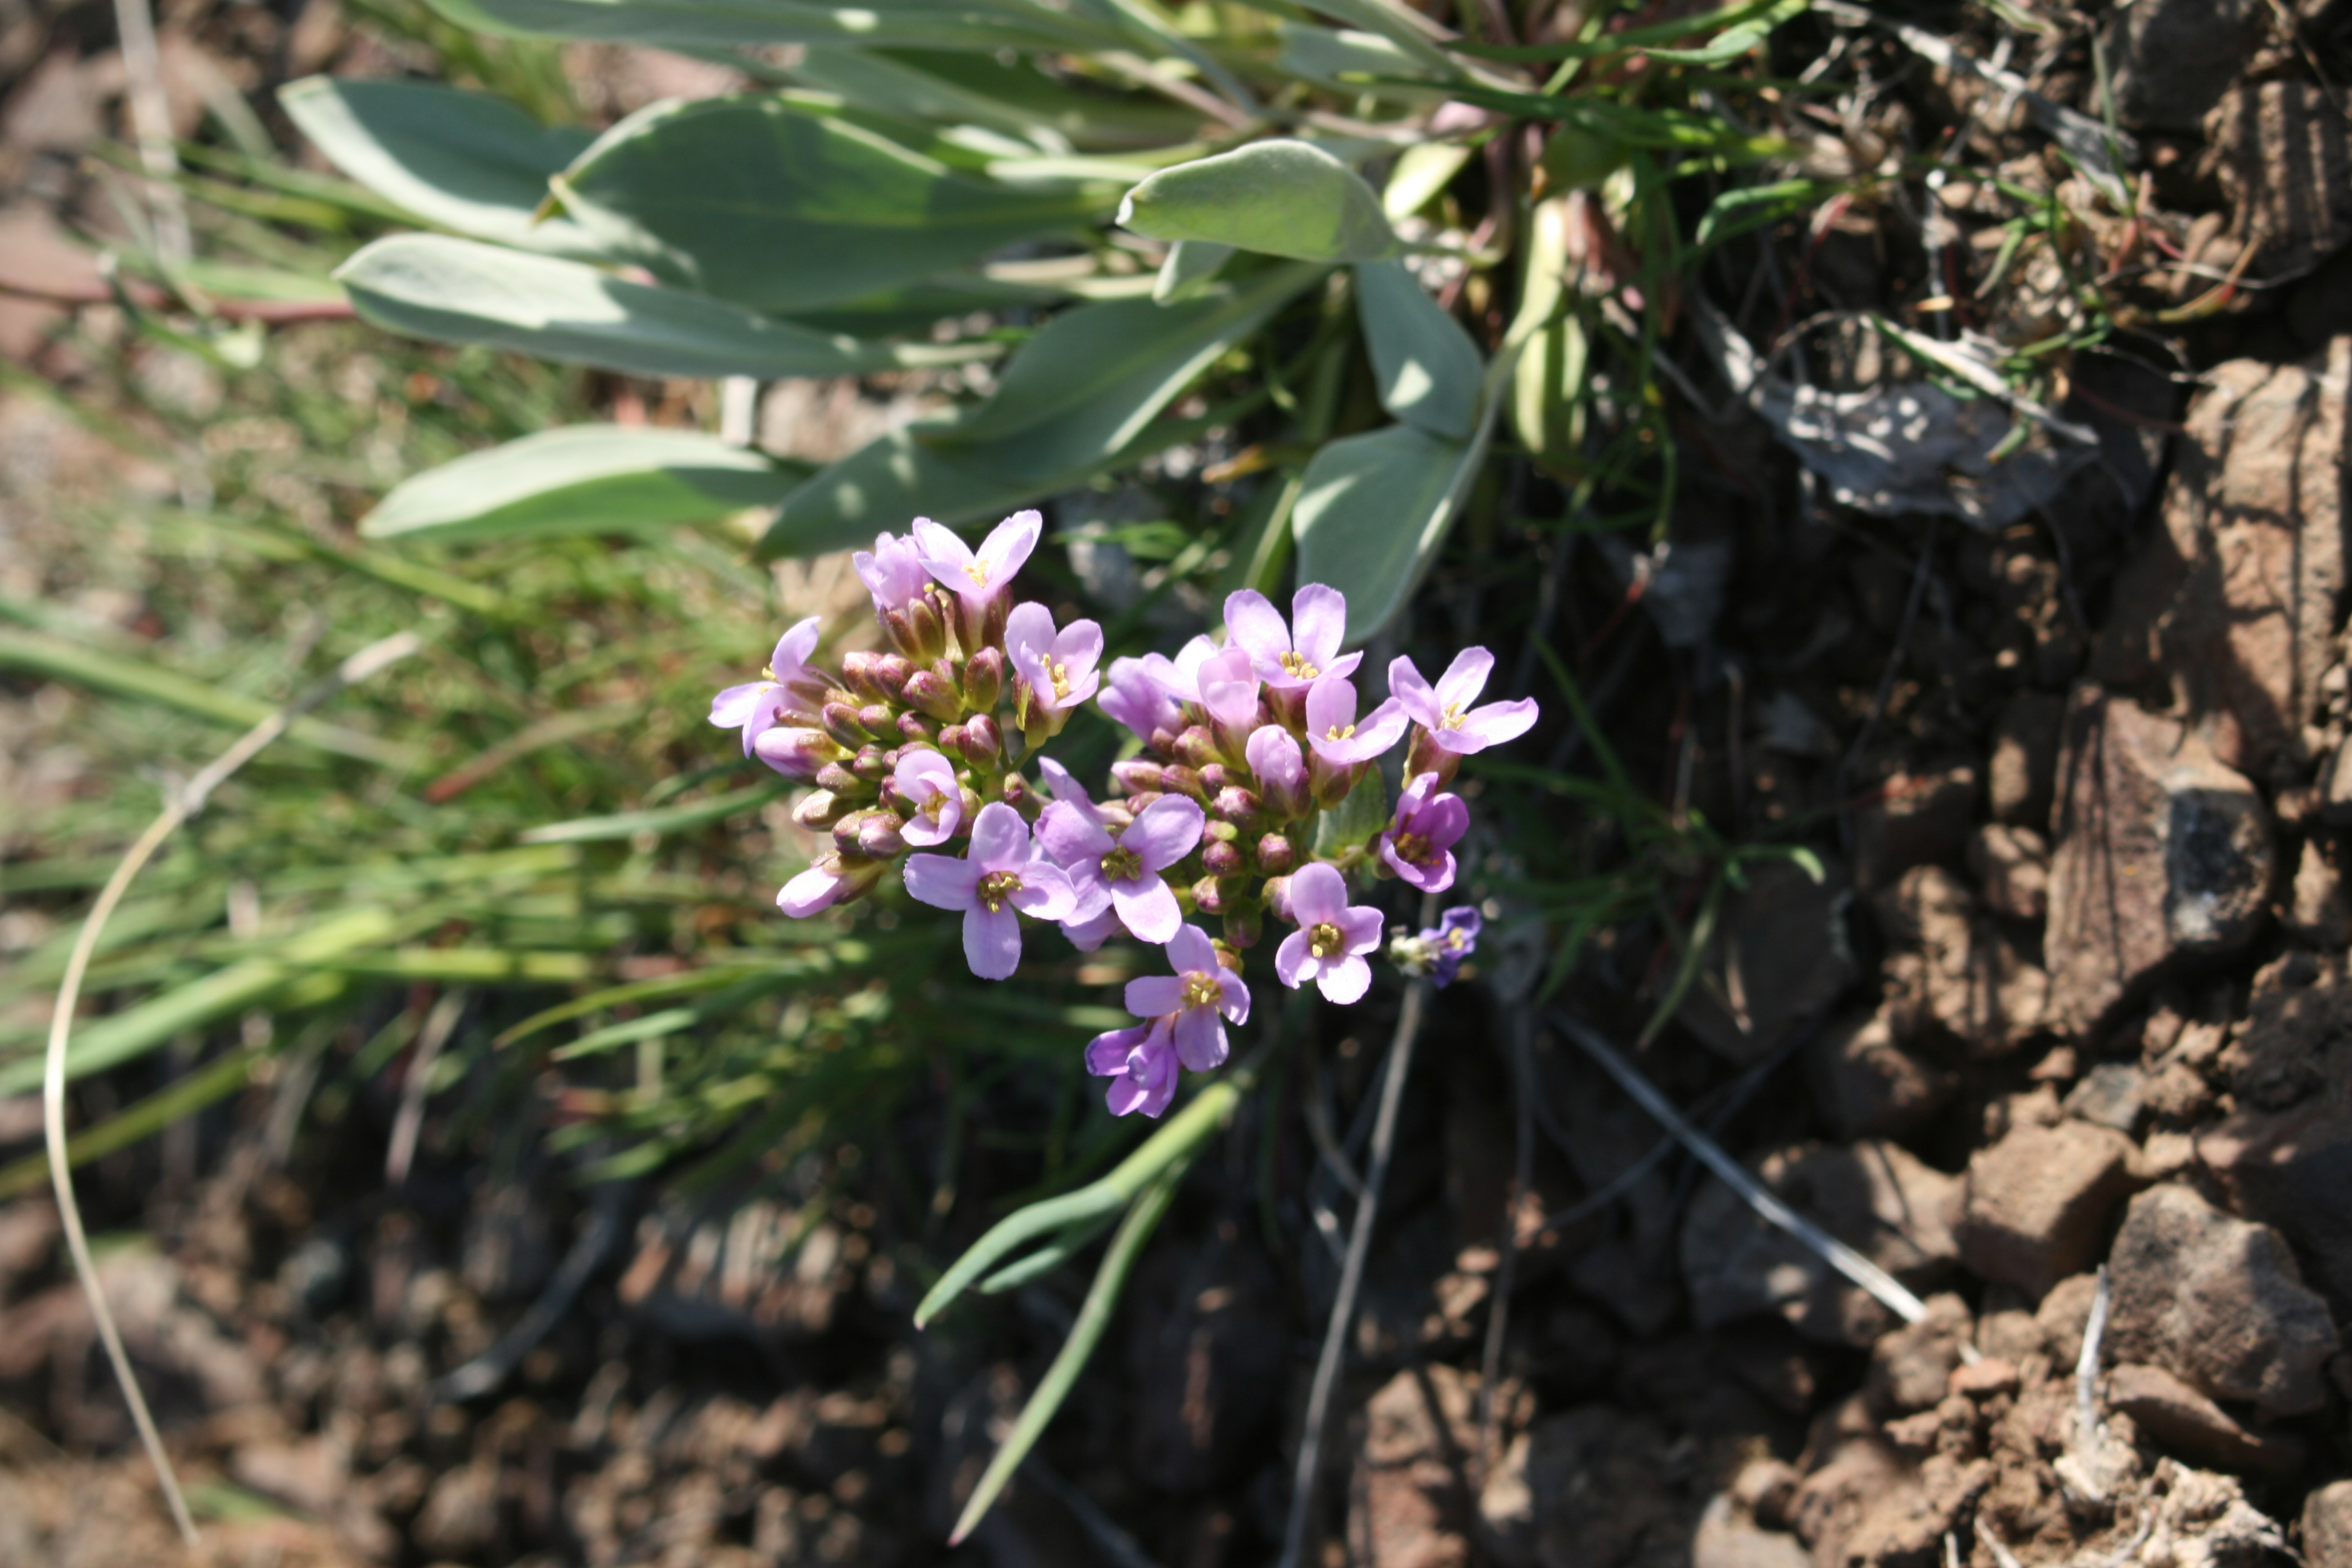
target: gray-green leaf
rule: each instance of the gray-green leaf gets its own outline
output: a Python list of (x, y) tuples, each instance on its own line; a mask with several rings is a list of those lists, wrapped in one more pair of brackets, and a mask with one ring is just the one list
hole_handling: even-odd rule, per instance
[(1482, 367), (1479, 351), (1458, 322), (1436, 304), (1402, 264), (1391, 261), (1360, 264), (1354, 268), (1359, 310), (1381, 404), (1392, 416), (1454, 441), (1468, 437), (1476, 416)]
[(591, 424), (552, 429), (459, 458), (398, 485), (362, 522), (362, 533), (373, 537), (429, 538), (438, 542), (603, 533), (700, 520), (751, 507), (777, 503), (805, 478), (806, 470), (693, 431)]
[(777, 0), (427, 0), (440, 15), (471, 30), (500, 35), (610, 40), (682, 49), (791, 44), (841, 44), (957, 49), (1062, 49), (1102, 47), (1118, 42), (1117, 31), (1026, 0), (947, 0), (940, 5), (909, 0), (853, 7)]
[(345, 175), (428, 223), (501, 243), (555, 255), (594, 258), (596, 246), (576, 225), (559, 217), (538, 221), (532, 215), (548, 195), (548, 179), (566, 167), (593, 140), (585, 130), (541, 127), (520, 109), (498, 97), (415, 82), (311, 77), (288, 84), (278, 91), (281, 103), (298, 127)]
[(1136, 232), (1168, 240), (1204, 240), (1298, 259), (1331, 262), (1376, 260), (1394, 256), (1402, 248), (1370, 184), (1328, 153), (1304, 141), (1269, 140), (1161, 171), (1135, 186), (1119, 208), (1118, 222)]
[(1293, 515), (1299, 581), (1324, 582), (1344, 593), (1348, 601), (1348, 642), (1358, 645), (1374, 635), (1402, 608), (1442, 542), (1484, 457), (1486, 426), (1476, 440), (1447, 441), (1411, 426), (1398, 425), (1328, 443), (1311, 458)]
[(1171, 245), (1155, 282), (1152, 298), (1162, 304), (1186, 298), (1203, 289), (1235, 252), (1234, 247), (1188, 239)]
[(1072, 228), (1108, 206), (1100, 192), (994, 186), (953, 174), (940, 163), (806, 104), (749, 97), (651, 108), (614, 126), (555, 182), (567, 211), (617, 258), (637, 261), (672, 282), (782, 314), (864, 296), (945, 272), (1008, 244)]
[(376, 241), (336, 271), (362, 315), (380, 327), (436, 341), (488, 344), (552, 360), (650, 376), (835, 376), (962, 361), (1000, 352), (988, 344), (964, 349), (877, 344), (772, 320), (735, 305), (678, 290), (626, 281), (584, 265), (441, 236), (404, 235)]

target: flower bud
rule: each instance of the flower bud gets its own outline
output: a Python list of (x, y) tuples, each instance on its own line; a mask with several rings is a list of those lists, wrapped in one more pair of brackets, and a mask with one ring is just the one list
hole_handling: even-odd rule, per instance
[(874, 859), (860, 854), (844, 853), (838, 857), (837, 871), (845, 887), (835, 907), (845, 905), (867, 894), (878, 884), (890, 863), (887, 859)]
[(877, 810), (864, 820), (858, 829), (857, 847), (862, 853), (877, 859), (893, 858), (906, 848), (905, 841), (899, 834), (905, 820), (898, 813)]
[(848, 765), (856, 777), (868, 784), (875, 784), (887, 776), (893, 764), (891, 758), (879, 744), (869, 743), (860, 748)]
[(1256, 847), (1256, 858), (1259, 868), (1270, 876), (1286, 876), (1297, 866), (1297, 858), (1296, 847), (1289, 838), (1280, 834), (1268, 833), (1260, 839)]
[(1288, 923), (1296, 923), (1290, 901), (1290, 879), (1286, 875), (1271, 879), (1263, 886), (1261, 895), (1265, 907), (1278, 919)]
[(1438, 774), (1437, 788), (1443, 789), (1452, 782), (1459, 766), (1460, 755), (1437, 746), (1427, 731), (1416, 725), (1413, 730), (1403, 777), (1410, 780), (1423, 773)]
[(911, 660), (934, 660), (944, 655), (946, 645), (945, 627), (937, 607), (928, 599), (918, 599), (907, 605), (904, 614), (908, 628), (908, 636), (901, 649)]
[(803, 797), (793, 809), (793, 818), (799, 826), (814, 831), (824, 831), (856, 807), (854, 804), (833, 791), (819, 789)]
[(819, 714), (819, 722), (827, 733), (844, 747), (853, 750), (868, 742), (872, 738), (863, 726), (856, 709), (845, 702), (827, 701)]
[(898, 733), (910, 743), (936, 742), (940, 727), (937, 721), (917, 712), (906, 711), (898, 715), (897, 723)]
[(820, 789), (835, 794), (851, 796), (862, 796), (869, 793), (866, 782), (842, 762), (828, 763), (818, 771), (814, 782)]
[(966, 662), (963, 679), (964, 694), (968, 707), (979, 712), (985, 713), (993, 710), (1003, 692), (1007, 661), (1000, 647), (984, 647), (971, 654)]
[(1203, 766), (1200, 770), (1203, 789), (1213, 795), (1230, 787), (1246, 784), (1251, 782), (1248, 774), (1221, 763), (1213, 763)]
[(1204, 803), (1205, 793), (1202, 788), (1198, 773), (1188, 767), (1171, 764), (1163, 768), (1160, 778), (1163, 793), (1181, 794)]
[(861, 826), (877, 813), (872, 807), (866, 807), (854, 810), (841, 816), (831, 825), (830, 832), (836, 850), (845, 854), (860, 853), (858, 839)]
[(912, 672), (902, 687), (901, 699), (923, 713), (942, 723), (953, 723), (962, 716), (963, 707), (961, 694), (950, 681), (934, 668), (924, 668)]
[(1238, 847), (1230, 841), (1211, 839), (1202, 846), (1202, 856), (1203, 868), (1213, 877), (1233, 877), (1242, 875), (1247, 868), (1245, 858)]
[(1226, 910), (1227, 903), (1218, 878), (1213, 875), (1201, 878), (1192, 888), (1194, 907), (1201, 913), (1210, 915), (1222, 915)]
[(843, 751), (830, 737), (817, 730), (780, 725), (765, 731), (754, 742), (754, 753), (786, 779), (799, 784), (812, 781), (824, 764), (840, 759)]
[(1001, 652), (1003, 648), (1005, 633), (1011, 605), (1009, 593), (1001, 587), (986, 603), (977, 632), (978, 641), (982, 647)]
[(1222, 754), (1214, 734), (1206, 726), (1195, 725), (1188, 728), (1174, 739), (1174, 752), (1179, 760), (1189, 767), (1198, 769), (1215, 763)]
[(1003, 755), (1002, 731), (993, 717), (984, 712), (974, 716), (962, 726), (961, 751), (966, 760), (976, 769), (992, 769)]
[(1019, 772), (1007, 772), (1000, 782), (1000, 795), (1003, 800), (1021, 811), (1024, 816), (1031, 816), (1034, 809), (1042, 809), (1042, 805), (1035, 798), (1036, 791)]
[(1238, 952), (1246, 950), (1258, 942), (1263, 934), (1264, 918), (1261, 910), (1254, 907), (1245, 907), (1227, 912), (1223, 918), (1223, 931), (1224, 944)]
[(1163, 789), (1162, 777), (1163, 764), (1146, 758), (1139, 757), (1112, 763), (1109, 770), (1111, 776), (1122, 793), (1129, 795), (1157, 794)]
[(1261, 805), (1256, 796), (1244, 788), (1230, 785), (1216, 792), (1207, 808), (1212, 815), (1228, 823), (1241, 823), (1255, 819), (1261, 813)]
[(876, 668), (881, 657), (869, 651), (857, 650), (844, 654), (841, 667), (845, 684), (862, 702), (872, 703), (887, 701), (897, 695), (879, 679)]
[(896, 716), (892, 707), (877, 702), (866, 705), (859, 710), (859, 723), (869, 734), (886, 738), (894, 734), (896, 728)]

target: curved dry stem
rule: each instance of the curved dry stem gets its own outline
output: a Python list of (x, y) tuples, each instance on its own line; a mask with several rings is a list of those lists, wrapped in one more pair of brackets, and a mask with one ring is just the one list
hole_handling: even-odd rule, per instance
[(96, 900), (69, 955), (54, 1005), (47, 1047), (43, 1085), (44, 1131), (52, 1181), (71, 1261), (90, 1304), (93, 1320), (182, 1538), (192, 1550), (201, 1545), (194, 1524), (101, 1288), (73, 1190), (65, 1119), (68, 1046), (79, 990), (103, 929), (139, 873), (181, 823), (199, 810), (212, 791), (286, 731), (295, 717), (347, 686), (417, 650), (422, 643), (414, 632), (403, 632), (373, 644), (345, 661), (331, 676), (254, 727), (174, 795), (121, 859)]

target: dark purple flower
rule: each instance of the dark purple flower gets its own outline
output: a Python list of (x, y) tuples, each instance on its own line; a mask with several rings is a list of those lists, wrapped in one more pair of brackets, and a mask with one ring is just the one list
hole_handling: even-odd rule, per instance
[(1517, 738), (1532, 727), (1538, 716), (1538, 706), (1532, 698), (1490, 703), (1475, 709), (1471, 707), (1486, 685), (1495, 661), (1492, 654), (1481, 646), (1459, 653), (1433, 689), (1409, 658), (1399, 657), (1390, 668), (1391, 690), (1407, 715), (1427, 731), (1433, 746), (1454, 754), (1469, 754)]
[(1274, 689), (1305, 689), (1323, 674), (1348, 676), (1360, 664), (1361, 653), (1341, 655), (1339, 650), (1346, 628), (1345, 597), (1337, 590), (1321, 584), (1301, 585), (1293, 598), (1293, 616), (1288, 625), (1266, 597), (1252, 589), (1230, 595), (1223, 608), (1231, 643), (1248, 651), (1261, 678)]
[(779, 640), (761, 680), (723, 689), (712, 700), (709, 721), (720, 727), (740, 727), (744, 754), (750, 757), (756, 741), (791, 704), (789, 687), (807, 675), (806, 660), (819, 639), (820, 617), (810, 616), (787, 630)]
[(1238, 1024), (1247, 1021), (1250, 1005), (1249, 990), (1240, 977), (1221, 965), (1213, 941), (1196, 927), (1184, 924), (1166, 945), (1174, 975), (1140, 977), (1128, 983), (1124, 998), (1129, 1011), (1139, 1017), (1157, 1019), (1174, 1015), (1173, 1041), (1181, 1065), (1193, 1071), (1207, 1071), (1223, 1064), (1229, 1054), (1223, 1019)]
[(1105, 1097), (1111, 1113), (1122, 1116), (1139, 1110), (1153, 1120), (1163, 1114), (1172, 1099), (1178, 1080), (1178, 1059), (1172, 1040), (1172, 1018), (1160, 1017), (1147, 1023), (1097, 1036), (1087, 1047), (1086, 1063), (1089, 1075), (1113, 1079)]
[(1023, 944), (1016, 911), (1055, 922), (1068, 914), (1074, 898), (1066, 874), (1032, 844), (1029, 826), (1013, 807), (998, 801), (982, 807), (974, 820), (968, 856), (962, 858), (933, 854), (914, 855), (906, 862), (905, 879), (909, 893), (925, 904), (964, 911), (964, 945), (969, 967), (979, 978), (1007, 979), (1018, 967)]
[(1349, 906), (1345, 879), (1337, 868), (1321, 861), (1306, 865), (1289, 878), (1287, 892), (1288, 917), (1301, 928), (1285, 939), (1276, 952), (1276, 975), (1293, 990), (1313, 979), (1328, 1000), (1342, 1005), (1363, 997), (1370, 984), (1370, 969), (1363, 955), (1380, 947), (1382, 927), (1381, 915), (1370, 906)]
[(1423, 891), (1439, 892), (1451, 886), (1455, 874), (1455, 860), (1451, 849), (1468, 828), (1468, 810), (1458, 795), (1438, 793), (1441, 782), (1435, 773), (1423, 773), (1411, 780), (1399, 798), (1391, 826), (1378, 839), (1378, 851), (1383, 862), (1401, 878)]
[(1345, 676), (1326, 673), (1308, 688), (1305, 706), (1307, 742), (1325, 763), (1340, 768), (1368, 762), (1390, 750), (1403, 734), (1408, 720), (1393, 698), (1381, 704), (1360, 721), (1356, 717), (1358, 693)]
[(1463, 963), (1473, 953), (1484, 922), (1479, 911), (1475, 906), (1456, 906), (1444, 911), (1439, 927), (1426, 929), (1419, 934), (1431, 954), (1431, 976), (1435, 985), (1442, 988), (1454, 982)]
[(1205, 820), (1202, 806), (1181, 796), (1163, 795), (1155, 800), (1116, 837), (1090, 809), (1059, 800), (1045, 809), (1037, 826), (1037, 840), (1067, 873), (1075, 901), (1064, 920), (1081, 928), (1112, 907), (1123, 925), (1139, 940), (1157, 944), (1172, 941), (1181, 925), (1181, 910), (1160, 873), (1190, 854), (1201, 838)]
[(1005, 642), (1014, 669), (1028, 684), (1032, 704), (1056, 713), (1076, 707), (1095, 694), (1102, 678), (1097, 668), (1105, 643), (1100, 626), (1091, 619), (1079, 619), (1057, 632), (1045, 605), (1029, 601), (1014, 605), (1006, 619)]

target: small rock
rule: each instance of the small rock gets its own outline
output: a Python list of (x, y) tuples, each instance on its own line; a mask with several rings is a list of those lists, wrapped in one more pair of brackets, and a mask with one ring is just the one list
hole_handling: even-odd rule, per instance
[(2102, 1063), (2082, 1078), (2062, 1102), (2066, 1115), (2132, 1136), (2146, 1110), (2146, 1077), (2137, 1064), (2126, 1062)]
[(1888, 1014), (1883, 1009), (1868, 1014), (1855, 1014), (1828, 1027), (1806, 1049), (1806, 1066), (1814, 1100), (1836, 1135), (1845, 1141), (1881, 1136), (1900, 1136), (1921, 1126), (1948, 1101), (1957, 1086), (1957, 1076), (1919, 1058), (1896, 1044)]
[(2284, 1473), (2299, 1468), (2305, 1457), (2302, 1444), (2286, 1438), (2260, 1436), (2247, 1430), (2206, 1397), (2158, 1366), (2127, 1363), (2116, 1366), (2108, 1376), (2105, 1392), (2108, 1406), (2127, 1415), (2147, 1436), (2200, 1465), (2233, 1473)]
[(2048, 848), (2041, 835), (2031, 828), (1999, 823), (1981, 826), (1969, 841), (1969, 862), (1986, 906), (1998, 914), (2021, 921), (2039, 921), (2047, 913)]
[(1905, 1325), (1881, 1337), (1874, 1348), (1866, 1387), (1874, 1406), (1891, 1412), (1909, 1412), (1931, 1408), (1946, 1397), (1952, 1374), (1961, 1364), (1961, 1346), (1969, 1340), (1972, 1325), (1968, 1309), (1955, 1294), (1941, 1293), (1928, 1300), (1929, 1316), (1921, 1322)]
[(1715, 1497), (1702, 1516), (1690, 1550), (1689, 1568), (1812, 1568), (1802, 1544), (1792, 1534), (1763, 1528), (1743, 1513), (1730, 1492)]
[(1987, 1356), (1973, 1364), (1962, 1364), (1954, 1368), (1948, 1379), (1948, 1389), (1950, 1394), (1979, 1400), (2015, 1394), (2021, 1384), (2021, 1370), (2011, 1362), (1997, 1356)]
[(1524, 1473), (1533, 1517), (1536, 1568), (1664, 1568), (1685, 1556), (1716, 1482), (1707, 1464), (1685, 1458), (1662, 1424), (1610, 1406), (1591, 1404), (1541, 1421), (1529, 1433)]
[[(1682, 1231), (1679, 1255), (1695, 1319), (1701, 1328), (1714, 1328), (1743, 1317), (1777, 1312), (1807, 1338), (1821, 1343), (1868, 1345), (1893, 1324), (1887, 1310), (1836, 1272), (1803, 1245), (1761, 1218), (1732, 1190), (1710, 1180), (1692, 1198)], [(1916, 1289), (1948, 1268), (1956, 1255), (1950, 1229), (1959, 1184), (1890, 1142), (1866, 1142), (1849, 1147), (1799, 1146), (1775, 1152), (1760, 1163), (1759, 1176), (1784, 1202)]]
[(2042, 1026), (2048, 1010), (2049, 976), (1982, 914), (1974, 894), (1959, 878), (1937, 866), (1914, 868), (1876, 902), (1890, 938), (1907, 946), (1886, 963), (1893, 988), (1888, 1003), (1890, 1021), (1905, 1036), (1934, 1031), (1957, 1038), (1979, 1057), (1999, 1056), (2017, 1047)]
[(1825, 1013), (1858, 975), (1843, 931), (1836, 930), (1848, 892), (1842, 868), (1832, 862), (1819, 883), (1793, 861), (1772, 861), (1750, 873), (1746, 888), (1728, 898), (1705, 960), (1706, 973), (1679, 1010), (1680, 1020), (1708, 1047), (1734, 1063), (1750, 1063), (1769, 1052), (1796, 1024)]
[(1856, 814), (1854, 826), (1854, 880), (1864, 892), (1890, 886), (1905, 872), (1924, 865), (1958, 862), (1964, 853), (1979, 792), (1979, 778), (1974, 767), (1963, 765), (1928, 773), (1895, 773), (1883, 783), (1875, 802)]
[(2033, 1316), (2043, 1335), (2055, 1371), (2071, 1373), (2080, 1358), (2090, 1312), (2097, 1293), (2096, 1275), (2084, 1272), (2061, 1281), (2044, 1295)]
[(2048, 828), (2066, 709), (2063, 697), (2028, 689), (2011, 699), (1997, 720), (1989, 770), (1989, 791), (1991, 812), (1997, 821), (2043, 831)]
[(2108, 1335), (2116, 1357), (2164, 1367), (2208, 1398), (2251, 1401), (2265, 1415), (2297, 1415), (2317, 1408), (2326, 1401), (2322, 1366), (2340, 1347), (2325, 1300), (2305, 1287), (2288, 1246), (2275, 1230), (2228, 1216), (2182, 1184), (2156, 1187), (2134, 1198), (2110, 1258), (2112, 1301)]
[(2233, 208), (2232, 233), (2256, 247), (2261, 276), (2284, 279), (2305, 271), (2352, 237), (2352, 131), (2322, 86), (2294, 79), (2240, 83), (2206, 117), (2205, 129), (2223, 189)]
[(2302, 1549), (2309, 1568), (2352, 1568), (2352, 1480), (2340, 1480), (2314, 1490), (2306, 1500), (2302, 1516)]
[(1925, 1509), (1927, 1498), (1916, 1473), (1884, 1438), (1873, 1436), (1846, 1441), (1801, 1485), (1789, 1510), (1792, 1529), (1809, 1549), (1814, 1568), (1853, 1568), (1876, 1561), (1874, 1544), (1885, 1537), (1889, 1522)]
[(2316, 946), (2341, 949), (2352, 941), (2352, 899), (2347, 899), (2341, 872), (2317, 841), (2306, 841), (2301, 853), (2284, 923), (2292, 936)]
[(2215, 1063), (2242, 1106), (2271, 1111), (2284, 1110), (2326, 1090), (2338, 1104), (2352, 1102), (2352, 963), (2343, 955), (2291, 951), (2257, 973), (2243, 1019)]
[(2130, 1142), (2112, 1130), (2072, 1121), (2054, 1127), (2021, 1126), (1972, 1156), (1966, 1177), (1962, 1213), (1955, 1232), (1962, 1262), (1979, 1277), (2038, 1295), (2096, 1258), (2102, 1226), (2116, 1203), (2130, 1190)]
[(2135, 129), (2193, 132), (2230, 87), (2260, 42), (2264, 15), (2261, 0), (2141, 0), (2111, 15), (2105, 33), (2117, 118)]
[(1386, 1568), (1464, 1568), (1470, 1561), (1471, 1510), (1466, 1471), (1477, 1444), (1475, 1383), (1441, 1363), (1399, 1373), (1376, 1393), (1365, 1408), (1348, 1521), (1349, 1561)]
[(2279, 1228), (2311, 1259), (2315, 1280), (2343, 1305), (2352, 1305), (2352, 1207), (2345, 1199), (2352, 1190), (2352, 1108), (2334, 1098), (2284, 1113), (2243, 1111), (2197, 1132), (2195, 1144), (2198, 1162), (2217, 1178), (2238, 1213)]
[(2045, 940), (2055, 1013), (2081, 1031), (2093, 1032), (2129, 996), (2178, 958), (2225, 953), (2251, 940), (2267, 906), (2273, 857), (2267, 815), (2255, 790), (2175, 721), (2148, 712), (2126, 700), (2093, 694), (2079, 702), (2070, 718)]

